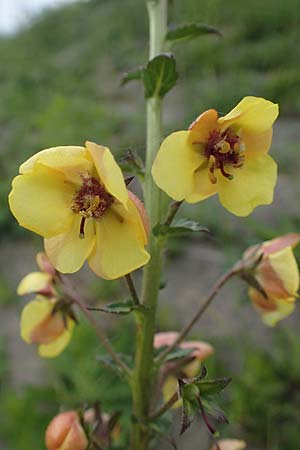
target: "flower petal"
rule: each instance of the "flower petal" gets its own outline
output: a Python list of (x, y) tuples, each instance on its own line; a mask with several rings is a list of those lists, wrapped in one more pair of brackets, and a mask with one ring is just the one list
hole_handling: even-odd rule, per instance
[(41, 272), (31, 272), (22, 279), (18, 286), (17, 291), (18, 295), (23, 295), (28, 294), (34, 292), (39, 292), (47, 288), (48, 288), (49, 284), (51, 281), (51, 275)]
[(146, 236), (143, 224), (139, 213), (133, 202), (129, 199), (127, 212), (121, 204), (115, 206), (106, 212), (100, 220), (96, 224), (96, 244), (88, 260), (91, 269), (98, 275), (107, 279), (114, 279), (123, 276), (144, 265), (148, 262), (150, 257), (148, 253), (144, 248), (146, 241)]
[(217, 110), (211, 109), (204, 112), (190, 125), (189, 130), (191, 131), (189, 139), (191, 143), (206, 143), (211, 132), (218, 129), (220, 127), (217, 121), (218, 117)]
[[(178, 381), (175, 375), (169, 375), (166, 379), (162, 389), (163, 393), (164, 402), (167, 402), (174, 394), (178, 389)], [(175, 409), (180, 407), (182, 403), (182, 399), (181, 401), (180, 399), (172, 405), (171, 409)]]
[(221, 173), (217, 172), (217, 187), (220, 201), (225, 208), (237, 216), (248, 216), (256, 206), (270, 204), (273, 200), (273, 193), (277, 178), (277, 166), (273, 159), (267, 154), (263, 155), (258, 155), (254, 158), (246, 158), (245, 164), (242, 168), (238, 168), (233, 171), (234, 178), (230, 180), (221, 175)]
[(21, 337), (28, 343), (32, 343), (31, 337), (32, 331), (37, 326), (50, 315), (53, 309), (53, 302), (45, 299), (41, 296), (37, 296), (36, 299), (30, 302), (24, 307), (22, 311), (20, 323), (21, 333)]
[(272, 128), (267, 130), (260, 133), (248, 133), (242, 129), (241, 136), (240, 136), (242, 140), (245, 145), (245, 150), (250, 154), (257, 152), (261, 153), (266, 153), (269, 151), (272, 141), (273, 132)]
[(288, 234), (281, 236), (278, 237), (269, 241), (264, 242), (260, 249), (263, 251), (264, 255), (269, 255), (269, 254), (277, 252), (287, 247), (294, 247), (299, 243), (300, 239), (300, 233), (288, 233)]
[(63, 351), (70, 341), (71, 337), (72, 337), (73, 331), (75, 324), (73, 320), (69, 318), (67, 320), (67, 327), (64, 331), (59, 337), (49, 344), (45, 345), (40, 345), (38, 348), (38, 355), (44, 358), (52, 358), (57, 356)]
[(82, 179), (82, 177), (92, 172), (93, 168), (93, 163), (86, 148), (77, 146), (62, 146), (58, 147), (55, 147), (43, 150), (34, 155), (22, 164), (19, 170), (21, 174), (29, 173), (33, 170), (37, 162), (41, 163), (53, 169), (63, 172), (68, 181), (79, 183)]
[(171, 134), (163, 141), (155, 159), (152, 169), (152, 173), (155, 183), (173, 199), (179, 201), (183, 200), (195, 192), (195, 171), (206, 161), (205, 157), (201, 155), (201, 152), (196, 150), (196, 147), (189, 143), (190, 131), (180, 131)]
[(235, 108), (232, 109), (228, 114), (223, 117), (218, 119), (218, 123), (224, 127), (227, 128), (232, 125), (239, 129), (254, 133), (261, 133), (271, 128), (279, 113), (278, 105), (259, 97), (248, 96), (242, 99)]
[(186, 196), (186, 201), (189, 203), (195, 203), (203, 200), (213, 195), (217, 192), (217, 188), (216, 184), (211, 183), (208, 177), (208, 168), (207, 164), (203, 164), (199, 169), (194, 172), (194, 192)]
[(9, 203), (11, 211), (18, 221), (21, 226), (42, 236), (48, 238), (66, 231), (70, 226), (73, 214), (71, 208), (72, 199), (74, 194), (74, 188), (71, 184), (66, 183), (63, 175), (37, 162), (34, 171), (15, 177), (12, 184), (12, 190), (9, 196)]
[(287, 317), (291, 314), (292, 314), (295, 308), (295, 304), (293, 303), (282, 300), (276, 300), (277, 305), (277, 309), (271, 312), (268, 312), (262, 315), (262, 319), (265, 324), (269, 326), (274, 326), (281, 320)]
[(122, 173), (121, 169), (116, 162), (109, 148), (90, 142), (86, 142), (86, 147), (96, 167), (99, 176), (106, 190), (117, 199), (126, 207), (128, 199), (128, 194)]
[(276, 326), (277, 322), (283, 319), (289, 315), (294, 311), (295, 305), (295, 298), (293, 297), (282, 300), (278, 299), (271, 298), (267, 299), (263, 297), (263, 295), (254, 288), (250, 288), (248, 291), (249, 296), (254, 306), (258, 311), (261, 315), (264, 323), (269, 326)]
[(95, 234), (94, 219), (87, 219), (85, 223), (85, 236), (83, 239), (79, 237), (81, 218), (81, 216), (73, 213), (73, 220), (70, 229), (65, 233), (54, 237), (50, 239), (45, 239), (44, 245), (47, 256), (56, 269), (63, 273), (74, 273), (80, 269), (90, 254), (95, 244)]
[(281, 280), (286, 291), (292, 296), (296, 296), (298, 291), (300, 282), (299, 277), (299, 271), (297, 263), (291, 247), (287, 247), (275, 253), (270, 254), (268, 258), (269, 261), (273, 270)]

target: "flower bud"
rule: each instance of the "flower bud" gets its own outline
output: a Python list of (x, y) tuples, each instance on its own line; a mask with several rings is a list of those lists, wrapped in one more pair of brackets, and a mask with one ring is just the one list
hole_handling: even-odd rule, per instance
[(36, 299), (27, 304), (22, 312), (21, 319), (21, 337), (28, 343), (32, 343), (39, 344), (39, 355), (43, 357), (54, 357), (61, 353), (69, 342), (71, 337), (74, 325), (74, 321), (57, 308), (57, 310), (55, 310), (57, 303), (55, 299), (49, 300), (41, 296), (37, 296)]
[(244, 450), (246, 447), (246, 442), (241, 440), (231, 439), (226, 439), (218, 441), (218, 447), (215, 445), (210, 449), (213, 450), (218, 450), (218, 448), (219, 446), (219, 450)]
[[(178, 385), (177, 379), (180, 371), (180, 375), (189, 378), (195, 377), (198, 373), (201, 367), (201, 363), (214, 353), (214, 348), (208, 343), (200, 341), (185, 341), (178, 344), (178, 347), (182, 349), (191, 349), (191, 353), (179, 360), (175, 363), (171, 362), (166, 363), (164, 367), (165, 376), (163, 386), (163, 396), (165, 401), (168, 401), (177, 389)], [(164, 332), (156, 333), (154, 337), (154, 347), (156, 349), (173, 345), (180, 333), (170, 331), (172, 332)], [(180, 406), (182, 402), (178, 401), (171, 408), (176, 408)]]
[(68, 412), (61, 413), (54, 417), (50, 423), (46, 431), (45, 442), (48, 450), (86, 450), (88, 446), (88, 440), (79, 419), (78, 414), (74, 411), (66, 411)]
[(245, 252), (243, 260), (248, 261), (256, 257), (256, 255), (260, 256), (256, 265), (246, 271), (242, 276), (249, 284), (249, 296), (257, 310), (262, 314), (263, 321), (268, 325), (274, 326), (280, 320), (293, 312), (294, 308), (294, 303), (298, 295), (299, 283), (299, 269), (293, 251), (293, 247), (299, 243), (300, 238), (300, 234), (292, 233), (265, 242), (261, 246), (252, 247)]
[(53, 277), (58, 273), (50, 261), (47, 256), (44, 252), (38, 252), (36, 256), (37, 265), (38, 265), (41, 271), (47, 273)]

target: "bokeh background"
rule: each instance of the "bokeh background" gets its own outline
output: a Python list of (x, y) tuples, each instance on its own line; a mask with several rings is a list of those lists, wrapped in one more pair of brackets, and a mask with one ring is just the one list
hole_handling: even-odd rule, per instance
[[(69, 348), (55, 361), (39, 361), (34, 348), (24, 345), (19, 336), (19, 315), (25, 300), (17, 298), (16, 287), (22, 276), (35, 269), (35, 253), (43, 248), (41, 239), (18, 227), (8, 210), (7, 199), (11, 181), (22, 161), (41, 149), (57, 145), (82, 145), (86, 139), (108, 145), (119, 159), (131, 148), (143, 155), (145, 128), (143, 91), (137, 82), (121, 87), (121, 74), (146, 62), (148, 28), (144, 2), (140, 0), (49, 1), (46, 9), (40, 12), (42, 1), (2, 0), (0, 4), (2, 34), (0, 40), (0, 274), (0, 448), (4, 450), (25, 450), (43, 447), (43, 434), (46, 425), (61, 405), (67, 409), (98, 398), (106, 410), (122, 409), (128, 412), (129, 396), (127, 389), (117, 377), (102, 367), (95, 359), (103, 351), (82, 318)], [(300, 117), (300, 15), (299, 0), (253, 0), (247, 3), (236, 0), (172, 0), (170, 4), (170, 23), (199, 21), (217, 27), (224, 36), (207, 35), (174, 48), (180, 77), (176, 89), (167, 95), (164, 116), (164, 132), (185, 128), (202, 110), (212, 107), (225, 114), (245, 95), (262, 96), (280, 104), (281, 114), (275, 128), (272, 154), (278, 163), (280, 172), (274, 202), (271, 206), (258, 208), (249, 218), (239, 219), (224, 211), (214, 197), (193, 208), (185, 207), (181, 214), (198, 220), (210, 230), (210, 234), (183, 238), (170, 243), (165, 273), (166, 287), (162, 290), (158, 317), (160, 330), (177, 329), (188, 320), (193, 310), (219, 274), (238, 258), (247, 246), (283, 233), (300, 230)], [(192, 337), (206, 340), (215, 346), (216, 352), (207, 363), (210, 375), (233, 375), (233, 381), (222, 401), (231, 423), (221, 429), (222, 435), (246, 439), (249, 450), (300, 450), (300, 366), (299, 309), (274, 329), (266, 328), (248, 302), (245, 286), (233, 280), (224, 290), (193, 332)], [(124, 286), (119, 282), (102, 282), (85, 268), (73, 278), (90, 302), (106, 302), (123, 298)], [(117, 320), (99, 316), (117, 349), (131, 353), (133, 349), (133, 329), (130, 317)], [(179, 450), (206, 450), (208, 442), (199, 419), (186, 436), (178, 439), (178, 425), (173, 431)], [(125, 431), (130, 419), (125, 413), (122, 420)], [(169, 445), (162, 441), (161, 450)]]

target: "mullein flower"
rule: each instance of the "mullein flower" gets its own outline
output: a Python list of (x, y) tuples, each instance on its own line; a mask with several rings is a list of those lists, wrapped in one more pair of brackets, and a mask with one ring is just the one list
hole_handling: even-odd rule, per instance
[(68, 411), (59, 414), (53, 418), (46, 431), (45, 442), (47, 450), (86, 450), (88, 447), (88, 440), (80, 420), (78, 413), (75, 411)]
[[(187, 378), (192, 378), (197, 375), (203, 362), (214, 353), (214, 348), (208, 343), (201, 341), (184, 341), (179, 344), (177, 348), (184, 349), (191, 349), (191, 353), (181, 361), (179, 360), (174, 363), (167, 363), (163, 369), (164, 375), (162, 390), (165, 401), (168, 401), (177, 389), (178, 385), (178, 377)], [(162, 347), (172, 346), (180, 333), (174, 332), (162, 332), (160, 333), (156, 333), (154, 337), (154, 348), (158, 349)], [(173, 406), (173, 408), (181, 407), (181, 401), (177, 401)]]
[(268, 154), (272, 139), (272, 126), (278, 115), (278, 105), (264, 99), (255, 97), (245, 97), (233, 110), (223, 117), (218, 118), (217, 110), (211, 109), (201, 114), (191, 125), (187, 131), (179, 131), (171, 134), (162, 143), (153, 165), (152, 172), (156, 184), (172, 198), (177, 201), (185, 200), (189, 203), (197, 203), (217, 193), (222, 205), (229, 211), (238, 216), (248, 216), (257, 205), (271, 204), (273, 197), (273, 193), (277, 177), (277, 165)]
[(299, 242), (300, 238), (300, 234), (292, 233), (265, 242), (261, 245), (249, 248), (244, 254), (242, 264), (246, 267), (242, 276), (250, 285), (248, 292), (254, 306), (260, 313), (265, 324), (272, 326), (293, 312), (295, 307), (295, 302), (298, 297), (299, 283), (299, 270), (296, 259), (293, 253), (293, 249)]
[(38, 353), (40, 357), (50, 358), (58, 356), (65, 348), (68, 344), (72, 336), (73, 330), (75, 323), (74, 316), (69, 306), (64, 304), (55, 298), (51, 299), (38, 295), (35, 299), (27, 304), (22, 311), (20, 324), (21, 332), (21, 336), (25, 342), (38, 345)]
[(211, 449), (212, 450), (242, 450), (246, 449), (246, 442), (242, 440), (232, 439), (225, 439), (217, 442), (218, 445), (214, 445)]
[(86, 147), (56, 147), (39, 152), (20, 166), (20, 174), (13, 181), (9, 201), (11, 211), (22, 226), (44, 237), (47, 256), (56, 269), (63, 273), (72, 273), (80, 269), (86, 260), (93, 271), (98, 275), (107, 279), (116, 279), (148, 263), (149, 255), (144, 247), (147, 243), (146, 216), (142, 203), (126, 187), (121, 171), (108, 148), (87, 141)]
[(48, 259), (46, 255), (42, 252), (37, 254), (36, 259), (38, 265), (41, 271), (32, 272), (26, 275), (21, 281), (18, 286), (17, 291), (18, 295), (24, 295), (32, 293), (40, 294), (44, 296), (52, 297), (56, 294), (55, 283), (55, 279), (57, 272)]

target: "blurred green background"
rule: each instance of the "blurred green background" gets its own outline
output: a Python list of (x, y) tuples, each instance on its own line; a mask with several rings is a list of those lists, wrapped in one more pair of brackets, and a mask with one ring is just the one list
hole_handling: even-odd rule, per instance
[[(145, 120), (142, 88), (136, 81), (122, 88), (120, 82), (123, 73), (147, 61), (147, 20), (144, 2), (139, 0), (91, 0), (76, 3), (44, 13), (29, 26), (12, 36), (0, 38), (0, 233), (0, 289), (2, 338), (0, 342), (0, 448), (4, 450), (25, 450), (42, 447), (44, 428), (61, 404), (68, 408), (98, 398), (107, 410), (127, 408), (129, 400), (128, 389), (94, 360), (100, 351), (92, 333), (84, 324), (77, 331), (70, 348), (56, 360), (41, 365), (32, 349), (28, 350), (18, 337), (18, 314), (24, 302), (16, 298), (15, 289), (20, 277), (35, 269), (34, 252), (42, 246), (40, 239), (19, 228), (7, 208), (7, 197), (11, 181), (20, 163), (38, 150), (57, 145), (82, 145), (86, 139), (110, 146), (118, 159), (130, 148), (143, 155)], [(273, 154), (279, 165), (280, 175), (273, 206), (259, 208), (248, 219), (235, 218), (221, 208), (215, 198), (192, 208), (186, 207), (183, 214), (201, 221), (212, 233), (208, 236), (171, 242), (166, 277), (168, 284), (162, 295), (159, 317), (159, 329), (178, 328), (219, 273), (240, 255), (246, 246), (281, 233), (299, 230), (300, 108), (300, 11), (298, 0), (254, 0), (245, 3), (238, 0), (172, 0), (170, 4), (170, 23), (179, 23), (196, 21), (216, 26), (224, 37), (210, 35), (173, 47), (179, 71), (178, 87), (167, 96), (164, 116), (165, 134), (172, 130), (185, 128), (201, 111), (212, 107), (225, 114), (245, 95), (262, 96), (280, 104), (281, 116), (275, 129)], [(220, 375), (234, 374), (234, 380), (224, 402), (232, 423), (222, 430), (222, 435), (247, 439), (250, 450), (300, 450), (300, 348), (298, 307), (295, 315), (272, 330), (266, 329), (250, 306), (244, 291), (237, 282), (219, 298), (220, 307), (214, 307), (207, 320), (194, 330), (194, 337), (201, 337), (216, 345), (217, 350), (209, 365), (210, 373)], [(122, 288), (117, 284), (104, 283), (84, 271), (76, 279), (87, 296), (107, 301), (122, 297)], [(121, 351), (133, 352), (132, 322), (127, 319), (121, 328), (112, 319), (109, 330), (113, 341)], [(195, 441), (178, 440), (178, 448), (197, 449), (197, 429)], [(122, 421), (124, 430), (130, 419), (125, 414)]]

